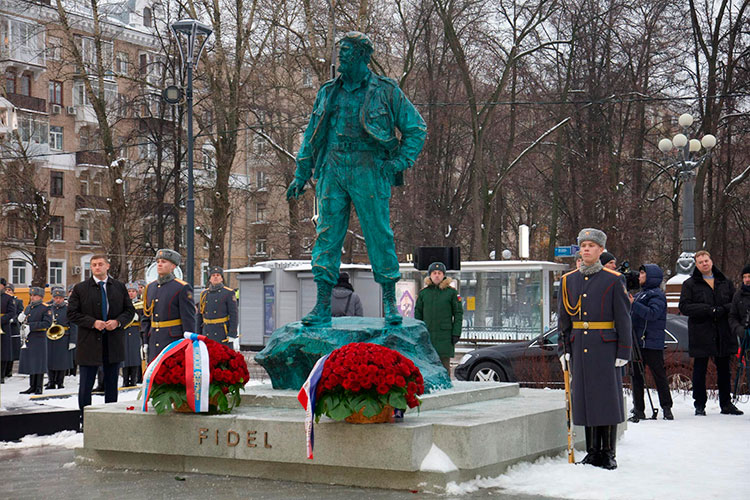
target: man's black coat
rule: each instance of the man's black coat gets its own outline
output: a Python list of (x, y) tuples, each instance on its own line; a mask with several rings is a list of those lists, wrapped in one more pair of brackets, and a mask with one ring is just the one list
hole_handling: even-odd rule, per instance
[[(102, 318), (102, 308), (101, 291), (94, 277), (77, 284), (68, 300), (68, 320), (78, 326), (78, 343), (76, 347), (76, 363), (85, 366), (102, 365), (102, 335), (108, 335), (108, 363), (122, 362), (125, 358), (125, 346), (126, 340), (123, 327), (127, 325), (135, 314), (135, 310), (123, 283), (110, 277), (107, 281), (108, 313), (106, 318)], [(120, 326), (113, 330), (96, 330), (93, 326), (96, 320), (108, 320), (113, 319), (118, 321)]]
[(689, 353), (691, 357), (729, 356), (736, 353), (738, 345), (736, 336), (732, 333), (728, 321), (734, 290), (732, 282), (723, 275), (715, 265), (712, 269), (714, 279), (714, 289), (707, 283), (699, 270), (695, 268), (691, 277), (683, 283), (679, 305), (679, 309), (682, 314), (688, 317)]

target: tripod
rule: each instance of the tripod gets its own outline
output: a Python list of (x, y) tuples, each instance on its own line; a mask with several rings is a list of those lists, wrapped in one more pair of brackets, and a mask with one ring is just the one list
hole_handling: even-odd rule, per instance
[[(637, 368), (643, 381), (644, 388), (646, 392), (652, 412), (651, 420), (657, 420), (659, 409), (654, 407), (651, 395), (647, 383), (645, 369), (639, 339), (634, 335), (633, 341), (634, 351), (634, 357), (632, 370), (634, 375)], [(640, 422), (640, 418), (634, 413), (632, 417), (629, 420), (634, 423)]]

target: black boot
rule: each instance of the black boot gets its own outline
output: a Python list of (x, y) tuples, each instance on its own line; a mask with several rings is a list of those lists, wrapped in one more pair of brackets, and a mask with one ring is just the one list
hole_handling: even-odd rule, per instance
[[(20, 391), (19, 394), (31, 394), (35, 392), (35, 388), (32, 382), (35, 379), (30, 378), (30, 386), (27, 390), (23, 391)], [(33, 377), (33, 374), (32, 376), (29, 377)]]
[(613, 470), (617, 468), (617, 463), (615, 459), (616, 453), (617, 425), (612, 425), (608, 426), (601, 426), (600, 429), (603, 435), (601, 440), (602, 446), (601, 454), (602, 460), (600, 467), (609, 470)]
[(49, 373), (48, 371), (48, 383), (43, 387), (46, 389), (55, 389), (55, 379), (56, 379), (54, 371), (50, 371)]
[(600, 461), (598, 445), (598, 437), (597, 427), (589, 426), (585, 426), (585, 432), (586, 446), (587, 454), (581, 462), (578, 463), (583, 464), (598, 466)]
[(43, 394), (43, 386), (44, 374), (37, 374), (33, 376), (35, 377), (34, 384), (34, 389), (35, 387), (34, 393), (38, 395)]

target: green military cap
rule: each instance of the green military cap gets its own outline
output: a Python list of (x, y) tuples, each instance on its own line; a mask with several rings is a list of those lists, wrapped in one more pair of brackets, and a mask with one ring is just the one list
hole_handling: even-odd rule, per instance
[(444, 273), (446, 272), (446, 267), (444, 263), (440, 262), (434, 262), (429, 265), (428, 269), (428, 273), (431, 273), (436, 270), (440, 271)]
[(593, 242), (602, 247), (606, 247), (607, 236), (604, 232), (598, 229), (592, 228), (584, 228), (579, 232), (578, 239), (578, 245), (580, 246), (582, 242), (587, 241)]
[(179, 253), (173, 250), (169, 249), (159, 249), (156, 255), (156, 259), (164, 259), (169, 261), (173, 263), (177, 266), (179, 266), (181, 262), (181, 257)]

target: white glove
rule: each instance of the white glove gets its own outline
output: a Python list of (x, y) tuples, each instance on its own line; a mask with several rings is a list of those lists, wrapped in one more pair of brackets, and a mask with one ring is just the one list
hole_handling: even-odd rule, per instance
[(562, 368), (563, 368), (564, 371), (569, 364), (570, 358), (570, 353), (565, 353), (559, 357)]
[(130, 321), (135, 322), (139, 321), (139, 315), (136, 313), (135, 313), (132, 320)]
[(30, 328), (28, 324), (23, 324), (20, 330), (21, 335), (28, 336), (30, 333)]
[(141, 346), (141, 354), (142, 360), (147, 360), (148, 358), (148, 345), (145, 344)]
[(615, 367), (619, 368), (620, 367), (625, 366), (628, 362), (628, 360), (619, 358), (617, 358), (615, 362)]
[(76, 345), (75, 343), (70, 343), (68, 349), (71, 350), (75, 349)]
[(240, 343), (239, 336), (235, 337), (229, 337), (232, 347), (235, 351), (239, 351), (240, 349)]
[(22, 323), (25, 321), (26, 317), (25, 313), (23, 310), (17, 317), (17, 321), (20, 323)]

